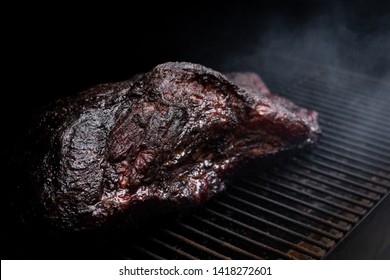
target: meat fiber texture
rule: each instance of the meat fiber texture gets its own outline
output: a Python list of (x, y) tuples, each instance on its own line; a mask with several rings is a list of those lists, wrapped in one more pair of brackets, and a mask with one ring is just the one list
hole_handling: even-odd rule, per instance
[(96, 86), (78, 95), (59, 100), (47, 108), (38, 118), (29, 135), (29, 154), (31, 164), (29, 190), (33, 197), (33, 212), (50, 225), (59, 228), (74, 231), (102, 228), (112, 225), (132, 223), (158, 215), (198, 206), (225, 190), (225, 178), (239, 164), (253, 158), (271, 156), (287, 150), (301, 148), (314, 143), (318, 138), (320, 131), (317, 121), (317, 113), (297, 106), (284, 98), (272, 95), (256, 73), (232, 73), (225, 75), (200, 65), (182, 62), (168, 62), (157, 66), (147, 73), (138, 75), (127, 81)]

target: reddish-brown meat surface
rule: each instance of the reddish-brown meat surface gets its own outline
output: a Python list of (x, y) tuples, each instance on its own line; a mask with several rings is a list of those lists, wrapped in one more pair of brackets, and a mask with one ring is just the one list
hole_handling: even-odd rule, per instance
[(74, 230), (91, 229), (115, 223), (127, 223), (168, 211), (200, 205), (225, 189), (224, 179), (239, 163), (249, 159), (273, 155), (282, 151), (303, 147), (316, 141), (319, 134), (316, 113), (299, 107), (284, 98), (273, 96), (258, 76), (253, 73), (233, 73), (226, 76), (203, 66), (189, 63), (166, 63), (157, 66), (149, 72), (124, 82), (96, 86), (76, 96), (60, 100), (47, 109), (40, 117), (30, 136), (32, 169), (30, 186), (34, 188), (34, 209), (53, 226)]

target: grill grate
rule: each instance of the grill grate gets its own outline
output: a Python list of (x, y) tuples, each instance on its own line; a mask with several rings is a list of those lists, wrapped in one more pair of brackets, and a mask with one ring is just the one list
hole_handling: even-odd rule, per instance
[[(301, 62), (296, 64), (286, 58), (274, 56), (271, 67), (259, 65), (255, 67), (272, 91), (288, 98), (299, 105), (316, 110), (320, 113), (319, 121), (323, 131), (320, 141), (310, 153), (302, 153), (267, 170), (255, 169), (247, 176), (237, 177), (228, 183), (227, 191), (196, 212), (177, 221), (172, 221), (165, 224), (135, 229), (131, 232), (116, 233), (111, 237), (93, 239), (89, 236), (74, 246), (76, 247), (87, 240), (92, 247), (100, 246), (103, 253), (91, 257), (140, 259), (324, 259), (390, 191), (390, 129), (387, 124), (390, 116), (390, 85), (370, 78), (339, 70)], [(286, 63), (292, 66), (289, 72), (285, 70)]]
[(148, 231), (140, 233), (146, 241), (129, 257), (138, 258), (154, 258), (247, 259), (320, 259), (325, 257), (369, 212), (378, 203), (386, 196), (390, 188), (390, 130), (387, 124), (390, 114), (387, 109), (390, 105), (390, 86), (373, 79), (338, 70), (308, 64), (300, 67), (305, 70), (291, 74), (285, 71), (286, 58), (276, 57), (271, 68), (259, 67), (262, 76), (273, 92), (285, 96), (299, 105), (316, 110), (320, 113), (319, 123), (324, 131), (320, 141), (312, 152), (300, 155), (269, 170), (264, 171), (258, 170), (243, 178), (235, 178), (228, 186), (228, 191), (208, 204), (206, 208), (183, 220), (160, 228), (153, 232)]

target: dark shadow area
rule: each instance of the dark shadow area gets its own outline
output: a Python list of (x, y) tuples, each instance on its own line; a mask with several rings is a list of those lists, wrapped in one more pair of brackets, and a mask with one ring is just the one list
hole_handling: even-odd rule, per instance
[[(108, 19), (112, 15), (109, 11), (89, 12), (73, 9), (71, 14), (48, 13), (25, 19), (28, 23), (10, 32), (6, 45), (10, 58), (10, 64), (6, 72), (10, 92), (5, 94), (5, 103), (21, 121), (14, 118), (3, 125), (9, 131), (3, 140), (13, 141), (11, 135), (15, 135), (25, 123), (27, 118), (38, 108), (62, 96), (71, 95), (99, 83), (124, 80), (137, 73), (147, 71), (157, 64), (168, 61), (188, 61), (202, 64), (220, 71), (239, 71), (243, 60), (248, 61), (247, 68), (256, 63), (268, 52), (279, 53), (378, 77), (388, 78), (390, 35), (390, 10), (386, 1), (340, 1), (327, 1), (321, 2), (303, 1), (245, 1), (239, 4), (228, 1), (222, 5), (201, 2), (180, 8), (170, 2), (154, 9), (145, 4)], [(2, 112), (2, 120), (8, 116), (8, 112)]]

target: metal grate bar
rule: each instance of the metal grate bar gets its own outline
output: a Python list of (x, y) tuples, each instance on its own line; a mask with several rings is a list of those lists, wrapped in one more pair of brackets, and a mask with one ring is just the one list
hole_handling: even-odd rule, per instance
[[(374, 119), (374, 116), (371, 120), (368, 116), (362, 116), (343, 113), (333, 110), (333, 116), (327, 115), (323, 113), (332, 109), (327, 107), (326, 106), (325, 102), (317, 103), (308, 100), (298, 96), (294, 96), (294, 100), (297, 102), (298, 101), (306, 106), (310, 106), (314, 108), (320, 112), (322, 117), (328, 122), (323, 124), (327, 126), (333, 125), (333, 127), (337, 127), (342, 126), (344, 130), (352, 132), (353, 134), (357, 133), (356, 134), (368, 136), (369, 139), (378, 140), (386, 145), (389, 141), (381, 140), (381, 134), (377, 132), (386, 129), (384, 128), (388, 123), (384, 120)], [(341, 106), (339, 105), (333, 105), (336, 106)], [(348, 124), (348, 126), (345, 125)], [(366, 134), (369, 133), (369, 135)]]
[[(347, 121), (350, 126), (355, 126), (357, 122), (351, 122), (354, 120), (358, 120), (362, 123), (370, 124), (369, 126), (361, 127), (362, 129), (375, 132), (375, 130), (371, 127), (376, 127), (384, 130), (388, 130), (384, 127), (386, 124), (386, 119), (380, 117), (376, 118), (374, 114), (364, 114), (360, 111), (356, 111), (351, 108), (344, 106), (344, 112), (340, 107), (340, 102), (332, 102), (327, 99), (321, 100), (316, 102), (312, 99), (298, 95), (296, 95), (291, 98), (298, 102), (303, 103), (307, 106), (312, 106), (318, 110), (323, 112), (327, 112), (332, 109), (332, 115), (326, 114), (326, 118), (336, 123), (343, 124)], [(299, 91), (304, 92), (304, 89)], [(376, 122), (372, 125), (371, 122)]]
[[(355, 73), (349, 73), (348, 75), (344, 75), (342, 79), (338, 79), (337, 84), (335, 83), (327, 84), (329, 89), (337, 89), (339, 88), (343, 90), (344, 94), (349, 95), (359, 94), (362, 95), (366, 95), (368, 87), (370, 88), (370, 93), (374, 94), (378, 94), (382, 95), (389, 90), (390, 85), (383, 80), (377, 79), (372, 77), (364, 76), (354, 76)], [(322, 87), (324, 85), (322, 80), (322, 85), (320, 84), (324, 74), (329, 73), (334, 71), (334, 69), (323, 69), (322, 71), (318, 71), (314, 76), (313, 74), (311, 80), (315, 82), (318, 87)], [(340, 75), (340, 72), (339, 73), (336, 75)]]
[[(359, 179), (368, 183), (374, 183), (385, 188), (387, 187), (387, 185), (381, 182), (373, 182), (371, 178), (368, 178), (347, 170), (343, 170), (342, 173), (349, 176)], [(311, 162), (312, 164), (315, 163), (315, 164), (326, 168), (337, 172), (340, 172), (340, 170), (333, 166), (313, 159)], [(308, 164), (307, 160), (303, 159), (307, 162)]]
[(311, 257), (318, 258), (322, 257), (318, 254), (303, 247), (301, 247), (291, 242), (273, 235), (269, 233), (259, 230), (259, 229), (236, 220), (236, 219), (232, 218), (217, 212), (213, 210), (208, 209), (205, 211), (207, 211), (228, 221), (245, 228), (249, 230), (257, 233), (282, 244), (290, 247), (294, 249)]
[[(318, 150), (337, 156), (362, 164), (366, 166), (370, 166), (370, 167), (375, 170), (364, 170), (364, 172), (374, 172), (378, 170), (378, 169), (383, 171), (386, 172), (390, 172), (390, 168), (389, 170), (385, 168), (381, 165), (375, 164), (371, 162), (366, 161), (350, 155), (329, 148), (324, 145), (317, 145), (319, 146), (315, 149)], [(329, 159), (329, 157), (324, 155), (323, 153), (315, 153), (315, 151), (314, 150), (315, 155)], [(382, 175), (378, 175), (383, 178), (390, 179), (390, 177), (386, 177)], [(359, 165), (354, 166), (359, 169), (363, 168)], [(379, 174), (374, 174), (377, 175)]]
[[(376, 192), (380, 194), (382, 194), (386, 193), (386, 189), (381, 187), (374, 188), (373, 186), (369, 186), (363, 185), (351, 180), (344, 177), (337, 176), (337, 177), (330, 173), (315, 167), (302, 163), (296, 162), (296, 163), (298, 167), (306, 169), (312, 172), (315, 172), (322, 175), (347, 184), (360, 188), (366, 189), (370, 191)], [(290, 166), (289, 168), (295, 168)]]
[[(367, 95), (367, 91), (361, 91), (361, 87), (356, 87), (354, 83), (339, 83), (335, 86), (331, 84), (324, 88), (323, 85), (319, 85), (320, 81), (318, 78), (323, 78), (318, 75), (312, 75), (308, 81), (304, 86), (305, 88), (309, 87), (310, 89), (314, 90), (319, 93), (324, 92), (325, 89), (328, 92), (333, 92), (342, 93), (342, 95), (338, 94), (335, 94), (331, 96), (334, 100), (343, 101), (344, 97), (349, 95), (352, 97), (358, 95), (366, 100), (370, 100), (371, 95)], [(384, 95), (384, 99), (390, 101), (385, 94), (390, 91), (390, 88), (381, 86), (381, 88), (375, 91), (376, 94)], [(376, 102), (371, 108), (379, 110), (383, 110), (383, 106), (379, 105)], [(361, 110), (366, 109), (363, 104), (357, 104)], [(374, 93), (372, 90), (370, 93)]]
[(324, 188), (317, 187), (313, 185), (307, 183), (303, 183), (303, 182), (294, 178), (288, 177), (290, 176), (281, 175), (275, 172), (271, 174), (275, 177), (283, 179), (294, 183), (301, 186), (305, 187), (305, 188), (313, 190), (327, 194), (331, 196), (340, 200), (346, 201), (346, 202), (357, 205), (363, 208), (369, 208), (373, 206), (373, 202), (364, 203), (346, 196), (334, 192)]
[[(385, 160), (382, 150), (378, 150), (365, 146), (363, 142), (359, 141), (364, 145), (358, 143), (360, 142), (358, 141), (350, 141), (344, 138), (340, 138), (334, 135), (328, 135), (323, 135), (319, 142), (325, 144), (328, 146), (332, 146), (338, 149), (364, 157), (368, 160), (372, 160), (377, 163), (381, 163), (382, 166), (390, 166), (390, 161)], [(352, 150), (351, 147), (357, 148)], [(361, 152), (365, 150), (367, 152)], [(338, 142), (339, 143), (335, 143), (335, 141)], [(343, 146), (342, 144), (347, 145)], [(375, 156), (372, 154), (376, 154)], [(365, 143), (368, 144), (370, 143)]]
[[(257, 205), (256, 208), (251, 202), (245, 203), (261, 211), (272, 215), (284, 220), (302, 228), (303, 228), (312, 232), (314, 232), (332, 239), (338, 239), (342, 236), (339, 234), (334, 235), (317, 228), (313, 227), (309, 225), (281, 214), (277, 213), (276, 212)], [(258, 197), (257, 195), (249, 191), (245, 193), (247, 193), (253, 196)], [(275, 226), (275, 224), (271, 222), (267, 221), (267, 224), (271, 226)], [(243, 204), (243, 200), (237, 197), (236, 200), (242, 202)]]
[(294, 173), (303, 177), (309, 178), (312, 180), (324, 185), (326, 185), (333, 188), (342, 190), (369, 200), (374, 200), (378, 201), (381, 197), (378, 194), (374, 193), (372, 194), (374, 195), (370, 195), (345, 187), (321, 178), (316, 177), (310, 174), (291, 169), (284, 168), (282, 167), (284, 171), (291, 173)]
[[(341, 102), (345, 104), (345, 99), (336, 101), (331, 100), (333, 95), (328, 92), (324, 92), (324, 95), (317, 95), (318, 89), (310, 90), (304, 87), (300, 87), (298, 91), (295, 84), (291, 84), (287, 86), (280, 85), (280, 82), (274, 80), (270, 83), (272, 89), (274, 86), (278, 87), (282, 89), (283, 95), (287, 95), (291, 94), (289, 98), (296, 101), (299, 100), (307, 105), (309, 104), (315, 108), (323, 108), (325, 112), (329, 112), (329, 110), (332, 110), (332, 114), (336, 114), (339, 118), (335, 120), (344, 119), (351, 121), (351, 117), (355, 118), (358, 117), (362, 120), (381, 122), (384, 126), (386, 123), (387, 119), (377, 115), (377, 114), (370, 112), (372, 111), (363, 110), (364, 114), (362, 114), (362, 109), (358, 109), (355, 107), (349, 108), (343, 111), (340, 107)], [(327, 117), (332, 117), (332, 116), (326, 113)], [(295, 93), (292, 95), (292, 90)], [(317, 100), (321, 98), (321, 101)], [(381, 128), (386, 129), (385, 127)], [(303, 97), (302, 92), (304, 95)]]
[[(321, 242), (300, 233), (274, 223), (254, 215), (248, 212), (242, 210), (229, 204), (223, 203), (224, 206), (229, 209), (248, 217), (252, 219), (275, 228), (293, 236), (297, 237), (302, 240), (306, 242), (310, 243), (318, 247), (326, 250), (330, 249), (330, 245), (322, 243)], [(229, 195), (229, 197), (244, 204), (252, 207), (257, 209), (257, 205), (239, 198)]]
[[(323, 133), (311, 152), (304, 151), (274, 165), (263, 168), (268, 162), (254, 161), (246, 171), (251, 173), (243, 176), (238, 172), (226, 182), (228, 190), (198, 209), (194, 209), (185, 215), (179, 212), (179, 219), (172, 221), (170, 213), (160, 220), (117, 232), (94, 236), (88, 240), (87, 234), (72, 240), (54, 232), (47, 234), (48, 240), (55, 240), (64, 250), (68, 241), (75, 249), (86, 241), (90, 242), (87, 247), (95, 247), (106, 255), (127, 259), (153, 258), (160, 259), (322, 259), (335, 249), (356, 227), (390, 192), (390, 106), (390, 83), (385, 84), (376, 79), (279, 56), (267, 57), (263, 60), (269, 64), (260, 68), (261, 56), (256, 63), (245, 59), (238, 64), (255, 67), (257, 73), (262, 73), (265, 81), (273, 92), (277, 92), (299, 105), (319, 111), (319, 123)], [(15, 239), (13, 252), (31, 256), (21, 248), (27, 244)], [(334, 77), (338, 83), (328, 83), (328, 77)], [(120, 246), (113, 246), (118, 240), (122, 240)], [(7, 241), (13, 239), (7, 235)]]
[[(303, 223), (299, 221), (286, 216), (276, 212), (257, 205), (256, 204), (256, 209), (266, 213), (284, 220), (309, 231), (314, 232), (321, 235), (331, 239), (337, 240), (337, 239), (341, 238), (341, 234), (334, 235), (317, 228), (314, 227), (308, 224)], [(246, 193), (254, 197), (258, 198), (262, 197), (250, 191), (241, 188), (235, 185), (235, 189)], [(275, 224), (269, 221), (266, 222), (270, 225), (271, 225), (275, 227), (276, 225)], [(234, 198), (234, 199), (238, 200), (239, 198), (238, 197)], [(245, 200), (240, 199), (241, 203)], [(286, 228), (283, 229), (286, 231)], [(253, 205), (251, 204), (251, 206), (255, 206)]]
[[(345, 105), (353, 105), (353, 107), (347, 107), (348, 110), (352, 110), (358, 112), (362, 112), (366, 113), (371, 116), (375, 116), (377, 111), (381, 111), (385, 108), (384, 104), (386, 104), (386, 99), (379, 107), (377, 102), (372, 102), (372, 99), (367, 98), (367, 96), (363, 95), (355, 94), (357, 93), (351, 95), (349, 101), (355, 101), (352, 103), (345, 103), (345, 91), (337, 89), (333, 89), (332, 92), (334, 94), (330, 94), (330, 89), (325, 89), (321, 87), (320, 88), (316, 87), (311, 84), (313, 80), (312, 79), (301, 88), (302, 92), (306, 91), (311, 93), (311, 96), (316, 96), (320, 98), (323, 98), (331, 104), (333, 105), (341, 103), (339, 102), (344, 102)], [(367, 111), (367, 106), (370, 106), (371, 111)], [(339, 93), (343, 94), (342, 97), (334, 93)], [(386, 119), (381, 117), (383, 116), (378, 116), (384, 120)], [(338, 111), (342, 111), (339, 108), (337, 107)], [(290, 88), (291, 90), (294, 86)], [(390, 102), (388, 99), (387, 102)]]
[(225, 241), (223, 241), (211, 235), (197, 229), (189, 225), (182, 223), (180, 223), (177, 225), (199, 235), (208, 239), (216, 243), (221, 246), (229, 249), (248, 258), (260, 260), (264, 258), (260, 257), (244, 250)]
[(362, 173), (368, 174), (368, 175), (372, 176), (376, 176), (385, 180), (390, 180), (390, 177), (380, 174), (371, 169), (371, 170), (365, 167), (351, 163), (343, 161), (342, 161), (338, 158), (329, 157), (329, 156), (322, 153), (315, 152), (311, 155), (315, 158), (321, 158), (327, 161), (333, 162), (337, 165), (342, 165), (348, 168), (356, 170)]
[[(339, 89), (343, 90), (345, 95), (355, 95), (357, 94), (365, 96), (367, 92), (367, 88), (371, 82), (371, 88), (376, 88), (382, 90), (375, 90), (374, 92), (378, 94), (385, 95), (382, 93), (390, 91), (390, 84), (386, 84), (383, 80), (375, 79), (373, 82), (368, 79), (372, 77), (366, 77), (359, 76), (357, 81), (355, 77), (351, 78), (354, 73), (348, 73), (348, 75), (344, 75), (344, 79), (339, 79), (336, 87), (332, 84), (325, 84), (327, 89), (333, 91)], [(323, 78), (329, 71), (334, 71), (334, 69), (322, 69), (318, 71), (317, 65), (314, 70), (308, 70), (299, 80), (295, 78), (295, 83), (293, 84), (301, 85), (303, 81), (311, 83), (314, 82), (316, 87), (315, 88), (316, 90), (320, 89), (324, 87), (324, 83)], [(277, 68), (271, 69), (268, 67), (263, 67), (265, 68), (261, 71), (262, 77), (273, 78), (277, 77), (279, 81), (283, 82), (285, 81), (289, 81), (291, 77), (291, 73), (287, 73), (285, 69)], [(287, 88), (292, 83), (285, 83), (283, 88)], [(360, 82), (359, 87), (357, 82)], [(370, 90), (371, 94), (373, 91)]]
[(165, 260), (166, 259), (162, 257), (145, 249), (145, 248), (139, 246), (135, 244), (131, 244), (132, 247), (146, 255), (147, 255), (153, 259), (161, 260)]
[[(382, 130), (387, 131), (386, 125), (387, 123), (387, 119), (377, 115), (378, 114), (371, 114), (370, 111), (362, 113), (362, 111), (351, 108), (342, 107), (343, 109), (340, 108), (340, 102), (333, 102), (329, 100), (328, 96), (320, 96), (321, 100), (317, 97), (317, 100), (313, 99), (314, 96), (319, 96), (315, 92), (302, 88), (298, 89), (300, 93), (305, 93), (305, 96), (296, 94), (296, 89), (294, 88), (290, 88), (285, 91), (286, 95), (291, 94), (290, 98), (296, 102), (303, 103), (307, 106), (311, 106), (316, 109), (325, 112), (325, 113), (330, 111), (328, 110), (332, 110), (332, 115), (326, 114), (326, 117), (335, 121), (336, 122), (340, 123), (340, 121), (348, 121), (348, 124), (353, 126), (357, 123), (352, 121), (358, 119), (370, 125), (364, 128), (371, 129), (372, 126), (380, 128)], [(292, 95), (292, 91), (295, 91), (295, 95)], [(379, 127), (378, 123), (382, 124)], [(311, 95), (311, 98), (307, 97)]]
[[(378, 134), (378, 130), (386, 130), (387, 119), (382, 120), (382, 124), (377, 126), (376, 129), (371, 129), (371, 127), (375, 127), (379, 120), (377, 115), (374, 116), (375, 119), (368, 119), (368, 122), (366, 121), (369, 125), (361, 125), (362, 123), (356, 124), (356, 117), (362, 120), (366, 118), (366, 115), (351, 115), (348, 119), (348, 112), (345, 111), (339, 112), (336, 111), (340, 103), (334, 104), (330, 107), (325, 107), (323, 104), (327, 102), (315, 102), (310, 99), (304, 99), (303, 97), (295, 95), (290, 97), (293, 99), (303, 100), (306, 106), (310, 104), (316, 108), (323, 108), (325, 112), (332, 110), (332, 114), (339, 114), (338, 118), (335, 118), (326, 113), (326, 118), (334, 120), (332, 121), (345, 125), (345, 120), (346, 118), (349, 122), (348, 127), (343, 128), (343, 130), (348, 130), (354, 133), (360, 133), (360, 130), (369, 130), (370, 134), (366, 136), (370, 139), (378, 140), (384, 142), (388, 145), (390, 145), (389, 142), (381, 138), (381, 134)], [(350, 126), (354, 125), (359, 125), (358, 130), (354, 129), (352, 130)], [(387, 147), (379, 147), (382, 149)], [(341, 122), (340, 119), (344, 121), (344, 122)], [(378, 137), (373, 136), (378, 135)]]
[(188, 244), (197, 249), (201, 251), (205, 252), (214, 257), (220, 259), (225, 259), (225, 260), (230, 259), (232, 259), (228, 257), (200, 244), (194, 241), (172, 231), (165, 228), (160, 228), (160, 230), (173, 237), (184, 242), (184, 243)]
[[(361, 74), (332, 67), (323, 67), (324, 71), (332, 72), (336, 71), (338, 76), (342, 76), (344, 81), (348, 81), (351, 86), (356, 90), (360, 90), (364, 95), (368, 89), (376, 88), (374, 87), (379, 87), (388, 89), (390, 87), (390, 83), (387, 80)], [(365, 90), (361, 91), (363, 89)], [(369, 91), (372, 92), (372, 90)]]
[[(324, 87), (328, 89), (332, 92), (340, 88), (345, 89), (345, 95), (366, 95), (369, 87), (370, 94), (378, 94), (382, 96), (389, 91), (390, 84), (385, 83), (384, 79), (378, 79), (366, 76), (355, 76), (354, 73), (349, 72), (348, 74), (343, 76), (343, 79), (338, 79), (336, 83), (330, 83), (330, 84), (323, 80), (330, 72), (337, 72), (337, 76), (342, 75), (339, 69), (319, 68), (318, 65), (313, 68), (308, 67), (304, 73), (295, 73), (292, 76), (291, 72), (287, 72), (285, 68), (278, 66), (276, 62), (272, 67), (263, 67), (259, 73), (265, 78), (269, 78), (278, 79), (278, 81), (285, 82), (284, 88), (288, 87), (292, 84), (301, 85), (305, 82), (320, 82), (317, 88), (322, 88)], [(372, 90), (374, 87), (376, 90)], [(297, 68), (297, 72), (299, 72)]]
[(266, 250), (286, 259), (294, 259), (294, 257), (290, 256), (285, 253), (275, 249), (271, 247), (251, 239), (238, 233), (216, 224), (204, 218), (199, 216), (195, 216), (194, 218), (202, 222), (207, 224), (212, 227), (216, 228), (221, 231), (225, 232), (226, 234), (231, 235), (247, 242), (253, 245), (259, 249)]
[[(364, 131), (364, 129), (358, 126), (354, 127), (351, 125), (352, 126), (335, 125), (334, 123), (330, 122), (329, 122), (322, 123), (322, 126), (328, 128), (328, 131), (332, 131), (338, 135), (349, 135), (345, 133), (348, 132), (352, 134), (353, 135), (359, 135), (367, 140), (372, 141), (376, 141), (370, 145), (372, 145), (384, 150), (388, 151), (389, 149), (387, 148), (390, 143), (390, 142), (383, 139), (383, 137), (372, 131)], [(363, 127), (364, 127), (364, 124), (359, 124)], [(359, 120), (355, 119), (355, 123)], [(377, 131), (381, 128), (377, 128), (376, 131)], [(387, 146), (382, 146), (382, 145), (386, 145)]]
[[(357, 210), (346, 206), (323, 198), (301, 190), (294, 188), (282, 183), (269, 180), (268, 181), (260, 177), (258, 177), (258, 179), (265, 183), (271, 183), (282, 188), (292, 191), (300, 195), (305, 196), (313, 200), (327, 204), (334, 207), (335, 208), (361, 216), (365, 214), (367, 210)], [(260, 187), (262, 186), (258, 185), (256, 186)]]
[[(283, 208), (296, 213), (303, 217), (305, 217), (309, 219), (328, 226), (334, 229), (342, 231), (346, 231), (350, 228), (347, 226), (343, 226), (335, 224), (327, 220), (325, 220), (321, 218), (311, 214), (303, 211), (297, 208), (292, 207), (274, 200), (268, 197), (263, 196), (259, 196), (258, 198), (264, 201), (266, 201), (281, 208)], [(246, 193), (249, 194), (253, 195), (253, 193), (248, 190), (244, 190), (238, 186), (237, 185), (233, 185), (235, 189)]]
[[(321, 86), (311, 84), (315, 81), (315, 75), (309, 75), (299, 79), (289, 82), (288, 76), (286, 79), (279, 79), (283, 76), (279, 73), (273, 76), (267, 75), (266, 76), (267, 85), (268, 84), (274, 85), (281, 89), (286, 90), (293, 90), (299, 88), (298, 93), (304, 92), (305, 93), (310, 92), (310, 96), (314, 95), (321, 98), (326, 98), (326, 100), (332, 100), (338, 104), (350, 101), (346, 99), (345, 95), (350, 95), (348, 98), (356, 99), (358, 96), (360, 102), (366, 102), (371, 99), (366, 95), (366, 92), (360, 92), (356, 90), (349, 89), (349, 91), (345, 91), (339, 88), (340, 87), (335, 88), (323, 87), (323, 83)], [(368, 105), (370, 105), (370, 109), (374, 109), (374, 111), (380, 110), (381, 111), (387, 107), (384, 105), (379, 106), (375, 103), (370, 102), (361, 104), (359, 103), (352, 104), (355, 106), (350, 109), (371, 114), (371, 112), (366, 110)], [(337, 92), (341, 93), (342, 95), (334, 94)], [(390, 88), (386, 91), (390, 92)], [(388, 99), (387, 102), (390, 102)], [(385, 95), (381, 95), (382, 97)]]
[(146, 234), (146, 238), (158, 244), (163, 247), (168, 249), (173, 252), (187, 259), (196, 260), (197, 260), (197, 258), (181, 250), (170, 245), (151, 236)]
[[(321, 212), (330, 216), (338, 219), (347, 223), (352, 224), (357, 222), (358, 218), (355, 216), (352, 218), (340, 215), (336, 213), (307, 202), (285, 194), (272, 189), (265, 189), (266, 192), (271, 193), (283, 198), (304, 206), (310, 209), (317, 210), (315, 211)], [(256, 183), (250, 182), (245, 180), (246, 183), (258, 187)]]

